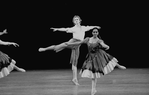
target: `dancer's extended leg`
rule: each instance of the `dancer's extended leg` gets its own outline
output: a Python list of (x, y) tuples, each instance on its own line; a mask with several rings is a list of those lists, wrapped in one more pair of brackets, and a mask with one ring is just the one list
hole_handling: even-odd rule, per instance
[(24, 72), (25, 72), (27, 71), (22, 68), (20, 68), (14, 64), (16, 64), (16, 61), (12, 59), (12, 63), (15, 65), (14, 68), (19, 71)]
[(65, 48), (66, 47), (68, 46), (64, 43), (62, 43), (58, 45), (54, 45), (44, 48), (39, 48), (40, 53), (41, 51), (52, 50), (56, 50), (54, 51), (58, 52)]
[(19, 68), (19, 67), (15, 65), (15, 67), (14, 68), (19, 71), (21, 72), (25, 72), (27, 71), (22, 68)]
[(116, 66), (120, 69), (126, 69), (126, 67), (121, 65), (117, 63), (117, 65)]
[(117, 63), (116, 66), (120, 69), (126, 69), (126, 67), (119, 64), (118, 65), (118, 60), (115, 58), (113, 58), (116, 63)]
[(55, 47), (55, 45), (50, 46), (45, 48), (39, 48), (39, 52), (45, 51), (48, 50), (53, 50)]

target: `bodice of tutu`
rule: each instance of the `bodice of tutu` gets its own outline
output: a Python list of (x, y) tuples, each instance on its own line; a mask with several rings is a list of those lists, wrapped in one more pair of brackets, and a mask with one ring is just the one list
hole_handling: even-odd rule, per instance
[(99, 51), (99, 49), (103, 48), (102, 47), (100, 43), (91, 43), (88, 42), (87, 46), (88, 44), (88, 49), (89, 53), (95, 53)]

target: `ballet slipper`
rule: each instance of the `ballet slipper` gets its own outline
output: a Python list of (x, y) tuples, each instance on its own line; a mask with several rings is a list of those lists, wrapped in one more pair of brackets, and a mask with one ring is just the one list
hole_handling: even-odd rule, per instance
[(27, 71), (22, 68), (17, 68), (18, 71), (22, 72), (26, 72)]
[(39, 52), (45, 51), (45, 49), (43, 48), (39, 48)]
[(91, 91), (91, 95), (94, 95), (98, 92), (96, 91), (98, 90), (94, 89)]
[(122, 69), (126, 69), (126, 67), (124, 66), (119, 65), (118, 68)]
[(73, 79), (72, 81), (75, 85), (79, 86), (77, 85), (80, 85), (77, 80), (78, 79)]

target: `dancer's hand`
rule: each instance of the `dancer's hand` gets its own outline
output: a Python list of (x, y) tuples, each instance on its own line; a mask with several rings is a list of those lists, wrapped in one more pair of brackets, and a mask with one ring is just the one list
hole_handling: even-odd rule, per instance
[(109, 48), (109, 47), (110, 46), (106, 47), (106, 50), (110, 49)]
[(95, 28), (100, 29), (102, 27), (98, 26), (95, 26)]
[(14, 42), (10, 43), (10, 44), (15, 46), (15, 47), (19, 46), (18, 47), (20, 46), (16, 43), (12, 43)]
[(3, 34), (7, 34), (7, 30), (5, 29), (3, 32)]
[(58, 30), (57, 28), (51, 28), (49, 29), (53, 29), (54, 32)]

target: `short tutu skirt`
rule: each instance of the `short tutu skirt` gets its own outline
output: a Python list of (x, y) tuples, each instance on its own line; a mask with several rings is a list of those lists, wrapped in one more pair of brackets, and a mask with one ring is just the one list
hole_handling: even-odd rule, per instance
[(88, 54), (86, 59), (84, 63), (80, 72), (80, 73), (82, 77), (93, 78), (99, 78), (104, 75), (109, 73), (114, 70), (114, 68), (117, 64), (118, 61), (116, 61), (118, 60), (104, 51), (105, 50), (99, 49), (98, 52), (94, 53), (90, 53)]
[[(73, 46), (69, 45), (67, 46), (72, 49), (70, 61), (70, 64), (74, 64), (72, 65), (77, 66), (78, 60), (80, 54), (79, 49), (80, 49), (80, 45), (71, 45)], [(74, 38), (70, 39), (71, 40), (67, 43), (72, 43), (79, 42), (82, 40), (75, 39)]]
[(16, 62), (12, 59), (6, 54), (0, 51), (0, 78), (2, 78), (10, 74), (10, 72), (14, 69), (15, 65)]

